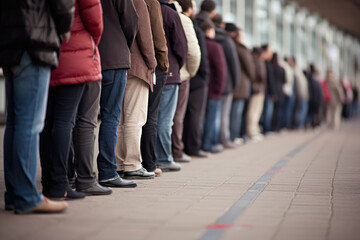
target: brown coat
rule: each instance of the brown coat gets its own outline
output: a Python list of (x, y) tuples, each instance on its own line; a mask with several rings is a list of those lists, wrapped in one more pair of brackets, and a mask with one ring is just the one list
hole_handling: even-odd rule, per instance
[(168, 51), (163, 24), (163, 19), (159, 2), (156, 0), (144, 0), (148, 6), (149, 11), (151, 28), (153, 40), (154, 42), (155, 52), (155, 56), (157, 61), (157, 65), (158, 69), (165, 73), (167, 73), (169, 69)]
[(128, 72), (128, 75), (134, 76), (139, 78), (143, 80), (148, 83), (152, 91), (153, 85), (152, 74), (152, 70), (155, 70), (156, 65), (157, 65), (155, 57), (154, 47), (152, 37), (149, 14), (147, 6), (144, 0), (133, 0), (134, 5), (137, 13), (139, 17), (139, 30), (136, 36), (135, 41), (130, 50), (131, 54), (131, 59), (132, 65)]
[(265, 93), (267, 80), (267, 73), (266, 66), (264, 60), (261, 59), (259, 55), (254, 54), (253, 53), (256, 72), (255, 80), (252, 85), (252, 91), (255, 93)]
[(255, 80), (256, 72), (254, 61), (254, 59), (250, 51), (242, 44), (241, 43), (235, 42), (236, 47), (238, 56), (239, 58), (241, 69), (241, 78), (239, 86), (234, 90), (234, 95), (233, 95), (235, 99), (241, 99), (245, 100), (249, 98), (251, 89), (251, 83)]

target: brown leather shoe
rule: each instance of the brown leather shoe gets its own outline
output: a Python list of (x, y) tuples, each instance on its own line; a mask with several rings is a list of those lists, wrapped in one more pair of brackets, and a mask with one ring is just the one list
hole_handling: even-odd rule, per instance
[(53, 201), (44, 196), (41, 204), (32, 211), (35, 213), (58, 213), (63, 212), (66, 208), (67, 210), (68, 205), (66, 202), (62, 201)]
[(151, 172), (155, 173), (155, 177), (160, 177), (162, 173), (162, 170), (159, 168), (157, 168), (153, 171)]

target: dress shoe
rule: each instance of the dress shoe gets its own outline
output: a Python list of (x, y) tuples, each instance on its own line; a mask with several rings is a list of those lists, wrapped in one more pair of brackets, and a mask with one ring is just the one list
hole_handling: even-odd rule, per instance
[(174, 155), (174, 161), (179, 162), (184, 162), (186, 163), (191, 162), (191, 157), (184, 153), (183, 153), (181, 157), (175, 157)]
[(135, 171), (125, 172), (124, 173), (124, 178), (127, 179), (153, 179), (155, 177), (155, 173), (152, 172), (148, 172), (145, 168), (141, 168), (141, 169)]
[(45, 197), (43, 197), (43, 200), (40, 205), (35, 208), (32, 212), (37, 213), (58, 213), (63, 212), (66, 208), (67, 210), (68, 205), (66, 202), (62, 201), (53, 201)]
[(131, 181), (126, 181), (124, 180), (120, 177), (117, 178), (109, 180), (105, 180), (99, 181), (99, 184), (106, 187), (119, 188), (133, 188), (137, 186), (137, 184), (135, 182)]
[(159, 168), (157, 168), (153, 171), (152, 171), (155, 175), (155, 177), (160, 177), (162, 173), (162, 170)]
[(65, 192), (61, 193), (60, 192), (54, 193), (50, 191), (48, 195), (47, 193), (47, 197), (51, 199), (57, 199), (70, 200), (81, 199), (85, 198), (85, 194), (83, 193), (72, 190), (72, 189), (69, 185), (65, 190)]
[(77, 191), (80, 192), (84, 193), (86, 195), (108, 195), (112, 193), (112, 190), (110, 188), (101, 186), (99, 183), (95, 182), (94, 184), (89, 187), (85, 188), (78, 188)]
[(173, 162), (171, 164), (164, 166), (159, 166), (159, 167), (163, 172), (174, 171), (180, 171), (181, 169), (181, 165), (177, 163)]

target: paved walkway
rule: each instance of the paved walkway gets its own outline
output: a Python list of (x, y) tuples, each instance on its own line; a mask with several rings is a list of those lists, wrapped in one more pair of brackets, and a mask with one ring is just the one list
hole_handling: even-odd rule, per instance
[[(138, 187), (134, 189), (114, 189), (113, 195), (105, 196), (88, 197), (84, 200), (71, 201), (67, 213), (58, 215), (17, 215), (3, 210), (3, 197), (0, 198), (0, 239), (69, 240), (113, 239), (132, 240), (142, 239), (151, 240), (167, 240), (258, 239), (262, 240), (273, 239), (328, 239), (341, 240), (360, 239), (360, 120), (353, 120), (343, 124), (339, 131), (315, 131), (285, 132), (267, 137), (264, 141), (256, 144), (250, 144), (212, 156), (207, 159), (194, 159), (192, 163), (183, 165), (183, 171), (176, 173), (166, 173), (161, 177), (154, 180), (138, 181)], [(2, 163), (0, 169), (0, 196), (4, 190)], [(4, 158), (0, 147), (0, 162)], [(0, 133), (3, 136), (3, 127)]]

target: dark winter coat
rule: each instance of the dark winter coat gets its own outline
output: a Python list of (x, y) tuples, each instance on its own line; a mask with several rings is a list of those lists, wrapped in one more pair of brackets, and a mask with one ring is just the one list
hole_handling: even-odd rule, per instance
[(275, 97), (276, 95), (276, 85), (274, 75), (274, 68), (273, 64), (269, 61), (265, 61), (266, 69), (266, 83), (267, 81), (266, 89), (266, 93), (271, 97)]
[(130, 49), (135, 38), (138, 28), (138, 16), (131, 0), (101, 0), (103, 11), (103, 15), (104, 31), (99, 46), (102, 70), (119, 69), (129, 69), (131, 65), (130, 56)]
[(50, 86), (54, 86), (72, 84), (78, 84), (93, 81), (97, 81), (102, 79), (99, 51), (97, 47), (103, 30), (102, 11), (100, 0), (76, 0), (75, 4), (74, 23), (71, 30), (71, 37), (69, 42), (64, 41), (61, 46), (61, 51), (58, 68), (51, 72), (51, 77)]
[(284, 83), (285, 85), (286, 79), (285, 69), (280, 66), (274, 66), (273, 64), (274, 81), (274, 85), (275, 95), (277, 99), (283, 98), (284, 96), (283, 87)]
[(159, 0), (163, 17), (163, 22), (165, 34), (167, 42), (168, 51), (169, 67), (166, 84), (181, 84), (180, 73), (181, 68), (185, 63), (188, 50), (187, 45), (187, 41), (182, 25), (179, 15), (176, 10), (175, 5), (171, 4), (164, 0)]
[(201, 29), (195, 25), (194, 25), (200, 48), (201, 52), (201, 59), (199, 68), (196, 75), (192, 78), (191, 77), (190, 86), (190, 91), (196, 90), (197, 89), (208, 85), (209, 79), (209, 69), (208, 54), (206, 44), (205, 35)]
[(256, 93), (254, 94), (261, 93), (265, 93), (266, 88), (267, 76), (266, 67), (265, 63), (257, 54), (253, 54), (256, 72), (255, 80), (252, 85), (252, 93)]
[(241, 68), (241, 79), (240, 83), (236, 89), (234, 91), (234, 95), (233, 95), (235, 99), (240, 99), (245, 100), (249, 98), (251, 90), (251, 84), (254, 80), (255, 82), (256, 71), (253, 57), (251, 53), (243, 44), (236, 42), (235, 43), (239, 60)]
[(23, 54), (26, 50), (35, 64), (55, 67), (58, 65), (58, 55), (60, 47), (60, 40), (59, 36), (70, 31), (73, 19), (74, 5), (74, 0), (0, 0), (0, 66), (9, 66), (18, 65)]
[(240, 82), (241, 71), (240, 66), (239, 60), (237, 54), (235, 45), (233, 41), (230, 36), (226, 33), (226, 31), (220, 28), (216, 28), (216, 35), (214, 40), (222, 46), (226, 60), (227, 71), (226, 78), (226, 85), (223, 94), (225, 95), (231, 93), (235, 89), (236, 89)]
[(226, 66), (224, 53), (221, 45), (212, 40), (207, 38), (206, 41), (206, 45), (208, 53), (208, 58), (210, 73), (210, 78), (208, 92), (208, 98), (215, 99), (221, 99), (223, 93), (225, 88), (226, 80)]

